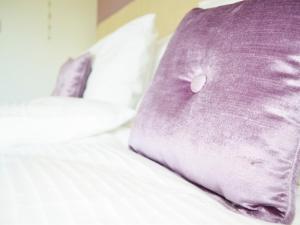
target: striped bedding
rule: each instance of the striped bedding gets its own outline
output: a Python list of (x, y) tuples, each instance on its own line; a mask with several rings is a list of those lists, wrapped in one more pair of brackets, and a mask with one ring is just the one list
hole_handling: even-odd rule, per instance
[[(0, 225), (13, 224), (113, 224), (173, 224), (224, 225), (262, 225), (266, 223), (236, 214), (225, 208), (203, 191), (197, 188), (176, 175), (153, 162), (134, 153), (127, 148), (126, 141), (128, 133), (126, 128), (113, 133), (63, 144), (43, 144), (0, 147)], [(297, 196), (298, 210), (294, 225), (300, 224), (300, 195), (299, 191)]]

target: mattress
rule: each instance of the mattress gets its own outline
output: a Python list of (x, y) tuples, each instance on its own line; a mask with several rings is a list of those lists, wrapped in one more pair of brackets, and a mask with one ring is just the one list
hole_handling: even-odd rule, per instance
[[(215, 225), (219, 224), (226, 225), (262, 225), (267, 223), (237, 214), (227, 209), (207, 193), (191, 184), (172, 172), (153, 162), (129, 150), (126, 144), (129, 130), (124, 128), (115, 132), (65, 143), (55, 144), (41, 144), (19, 145), (0, 147), (0, 225), (13, 224), (145, 224), (182, 224)], [(300, 224), (300, 191), (297, 195), (297, 202), (298, 208), (294, 225)]]

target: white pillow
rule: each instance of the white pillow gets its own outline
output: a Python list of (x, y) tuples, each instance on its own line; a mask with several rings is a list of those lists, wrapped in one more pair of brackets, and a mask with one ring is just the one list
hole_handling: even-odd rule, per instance
[(66, 141), (77, 138), (81, 138), (99, 134), (100, 133), (112, 130), (131, 120), (135, 115), (134, 111), (127, 108), (118, 107), (111, 104), (99, 101), (79, 99), (79, 98), (48, 97), (35, 100), (26, 104), (14, 106), (0, 106), (0, 145), (32, 143), (41, 142), (55, 142)]
[(138, 18), (130, 22), (105, 38), (99, 42), (89, 50), (95, 57), (92, 69), (83, 98), (90, 99), (96, 99), (108, 102), (122, 106), (134, 108), (144, 88), (144, 77), (147, 77), (149, 73), (152, 73), (155, 53), (155, 42), (157, 35), (155, 25), (155, 14), (149, 14)]
[(243, 1), (241, 0), (201, 0), (199, 4), (199, 7), (204, 9), (216, 7), (224, 5), (232, 4), (238, 2)]
[[(151, 74), (149, 74), (149, 76), (145, 78), (145, 88), (141, 96), (143, 96), (150, 85), (155, 75), (161, 60), (163, 57), (168, 45), (173, 34), (171, 34), (157, 41), (156, 46), (156, 51), (154, 61), (153, 69)], [(137, 112), (139, 108), (142, 101), (142, 97), (141, 97), (138, 102), (136, 108)]]
[(163, 57), (169, 43), (173, 35), (173, 33), (159, 40), (157, 44), (158, 46), (157, 55), (156, 53), (155, 67), (154, 71), (155, 73), (159, 65), (161, 60)]

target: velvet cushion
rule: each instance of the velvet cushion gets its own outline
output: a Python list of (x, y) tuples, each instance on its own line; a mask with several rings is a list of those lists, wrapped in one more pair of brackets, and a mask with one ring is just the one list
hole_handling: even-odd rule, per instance
[(53, 96), (74, 97), (82, 97), (85, 90), (86, 84), (91, 71), (92, 58), (91, 54), (87, 53), (82, 55), (75, 59), (70, 58), (61, 66), (58, 78), (56, 84), (55, 88), (52, 94)]
[(295, 209), (294, 192), (295, 194), (297, 171), (299, 167), (300, 101), (300, 0), (248, 0), (234, 4), (211, 9), (193, 9), (184, 19), (173, 37), (163, 58), (152, 84), (145, 96), (134, 124), (129, 142), (132, 149), (164, 165), (197, 185), (206, 189), (228, 207), (237, 212), (267, 221), (288, 224), (293, 220)]

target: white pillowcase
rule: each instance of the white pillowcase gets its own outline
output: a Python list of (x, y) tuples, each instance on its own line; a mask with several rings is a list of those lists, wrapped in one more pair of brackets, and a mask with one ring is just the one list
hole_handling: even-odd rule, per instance
[[(173, 34), (171, 34), (157, 41), (156, 46), (156, 51), (155, 55), (153, 68), (152, 73), (147, 76), (149, 77), (145, 77), (145, 88), (141, 96), (145, 96), (144, 95), (147, 89), (150, 85), (155, 75), (161, 60), (162, 60), (163, 57), (168, 45)], [(142, 101), (142, 97), (141, 97), (138, 102), (136, 108), (137, 112), (139, 108)]]
[(155, 42), (157, 37), (154, 14), (148, 14), (132, 21), (122, 27), (99, 42), (89, 50), (95, 57), (92, 69), (83, 98), (90, 99), (96, 99), (112, 103), (121, 106), (134, 108), (144, 88), (145, 83), (144, 78), (148, 76), (152, 73), (155, 54)]
[(201, 0), (199, 4), (199, 7), (204, 9), (216, 7), (224, 5), (232, 4), (238, 2), (243, 1), (241, 0)]
[(0, 145), (14, 145), (28, 143), (36, 143), (68, 141), (72, 139), (81, 138), (99, 134), (100, 133), (112, 130), (124, 124), (133, 118), (135, 114), (133, 110), (126, 108), (117, 107), (109, 103), (99, 101), (87, 100), (77, 98), (59, 97), (48, 97), (35, 100), (29, 103), (15, 106), (4, 106), (0, 107)]
[(155, 67), (154, 71), (155, 73), (163, 57), (169, 43), (173, 35), (173, 33), (159, 40), (157, 44), (158, 46), (157, 55), (156, 53)]

